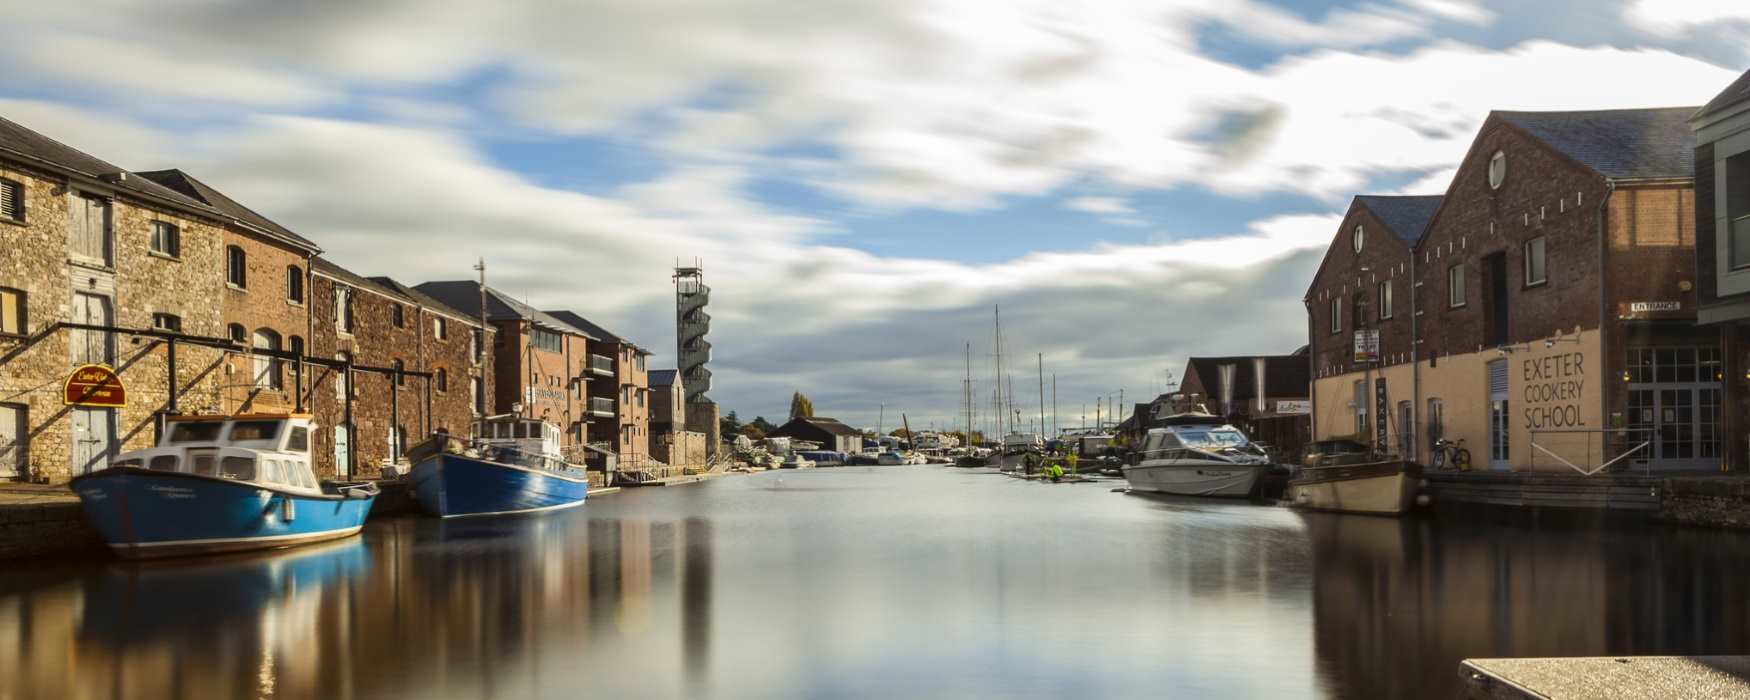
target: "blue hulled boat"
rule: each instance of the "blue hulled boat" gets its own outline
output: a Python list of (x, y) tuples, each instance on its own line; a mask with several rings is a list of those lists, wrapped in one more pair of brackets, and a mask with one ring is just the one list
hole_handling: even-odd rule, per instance
[(158, 446), (121, 454), (105, 469), (74, 478), (69, 486), (80, 498), (87, 518), (112, 550), (125, 557), (142, 558), (277, 548), (347, 537), (359, 532), (378, 490), (374, 484), (319, 482), (311, 469), (309, 449), (313, 427), (309, 415), (249, 415), (172, 417)]
[(581, 505), (587, 497), (588, 481), (584, 468), (566, 462), (561, 455), (559, 428), (543, 421), (507, 415), (488, 417), (477, 424), (476, 438), (470, 445), (441, 435), (409, 453), (417, 456), (408, 478), (416, 501), (424, 512), (444, 518), (557, 510)]

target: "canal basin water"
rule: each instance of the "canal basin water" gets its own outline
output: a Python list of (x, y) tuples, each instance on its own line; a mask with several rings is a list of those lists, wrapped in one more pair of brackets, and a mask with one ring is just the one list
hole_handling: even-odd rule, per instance
[(1537, 526), (1313, 514), (1242, 502), (1148, 497), (1111, 492), (1121, 481), (1050, 485), (939, 465), (774, 472), (600, 497), (575, 510), (533, 516), (441, 521), (403, 517), (371, 523), (359, 539), (268, 554), (134, 564), (109, 561), (0, 569), (0, 698), (173, 697), (492, 698), (531, 697), (1451, 697), (1462, 657), (1745, 652), (1750, 606), (1738, 589), (1748, 538), (1731, 533), (1647, 527)]

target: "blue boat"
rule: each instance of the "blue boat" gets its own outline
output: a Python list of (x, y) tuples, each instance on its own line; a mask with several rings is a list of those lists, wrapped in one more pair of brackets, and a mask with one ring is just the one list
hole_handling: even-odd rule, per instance
[(585, 469), (563, 460), (558, 428), (544, 421), (505, 415), (485, 418), (477, 426), (475, 441), (466, 442), (440, 435), (409, 452), (416, 462), (408, 477), (415, 500), (424, 512), (443, 518), (537, 512), (580, 506), (587, 497), (588, 481)]
[(306, 415), (172, 416), (158, 446), (122, 453), (105, 469), (74, 478), (69, 486), (79, 497), (88, 520), (113, 552), (131, 559), (279, 548), (347, 537), (359, 532), (378, 490), (374, 484), (317, 481), (310, 465), (311, 418)]

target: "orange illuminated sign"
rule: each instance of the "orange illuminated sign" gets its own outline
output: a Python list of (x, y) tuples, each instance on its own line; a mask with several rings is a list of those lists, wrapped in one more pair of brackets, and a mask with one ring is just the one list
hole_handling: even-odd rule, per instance
[(126, 406), (126, 391), (118, 375), (111, 368), (101, 365), (86, 365), (77, 368), (70, 374), (64, 385), (63, 392), (64, 404), (76, 406), (106, 408), (120, 408)]

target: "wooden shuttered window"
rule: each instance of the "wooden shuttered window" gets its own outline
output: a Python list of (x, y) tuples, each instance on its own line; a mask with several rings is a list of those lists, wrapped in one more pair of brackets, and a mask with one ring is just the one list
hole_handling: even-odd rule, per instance
[(0, 179), (0, 219), (5, 219), (21, 223), (25, 218), (25, 205), (23, 192), (21, 184), (15, 181)]

